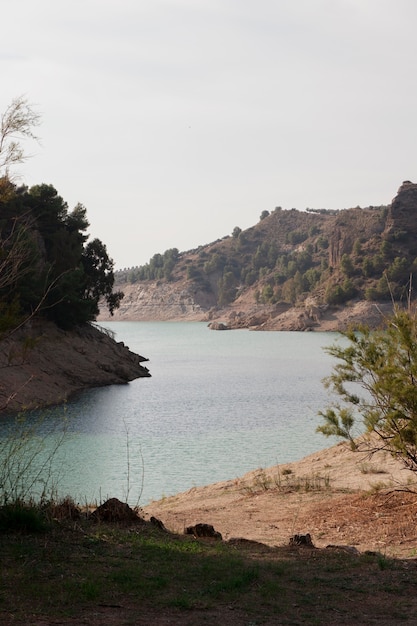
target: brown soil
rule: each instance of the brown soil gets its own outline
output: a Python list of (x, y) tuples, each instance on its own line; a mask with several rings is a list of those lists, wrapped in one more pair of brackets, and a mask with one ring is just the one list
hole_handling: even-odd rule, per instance
[(199, 523), (209, 523), (227, 539), (241, 537), (274, 546), (287, 546), (291, 535), (310, 533), (315, 547), (325, 547), (329, 545), (350, 546), (361, 552), (369, 550), (380, 552), (387, 556), (407, 558), (417, 555), (417, 481), (412, 472), (403, 468), (401, 464), (385, 453), (377, 453), (371, 458), (364, 453), (351, 451), (347, 444), (340, 444), (309, 456), (297, 462), (251, 472), (240, 478), (202, 487), (193, 488), (184, 493), (152, 503), (144, 508), (145, 516), (156, 516), (170, 530), (182, 533), (186, 527)]
[(142, 364), (147, 359), (131, 352), (122, 342), (117, 342), (110, 336), (91, 325), (85, 325), (71, 331), (63, 331), (48, 321), (36, 319), (29, 322), (19, 330), (2, 339), (0, 345), (0, 412), (5, 410), (16, 411), (26, 408), (40, 407), (60, 403), (76, 392), (88, 388), (106, 385), (126, 383), (139, 377), (149, 376), (149, 372)]

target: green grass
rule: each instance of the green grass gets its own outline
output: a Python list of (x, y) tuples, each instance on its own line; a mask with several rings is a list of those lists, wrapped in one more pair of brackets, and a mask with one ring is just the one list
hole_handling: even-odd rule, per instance
[(274, 549), (248, 544), (237, 546), (217, 541), (198, 541), (189, 536), (177, 536), (162, 532), (149, 523), (126, 527), (80, 520), (51, 522), (40, 532), (22, 532), (21, 528), (0, 532), (0, 623), (22, 625), (41, 620), (59, 621), (83, 619), (101, 607), (108, 612), (115, 611), (120, 624), (135, 623), (134, 615), (149, 616), (149, 624), (158, 615), (168, 615), (173, 624), (288, 624), (375, 623), (386, 618), (395, 601), (395, 620), (403, 621), (417, 611), (417, 578), (407, 563), (375, 555), (352, 555), (341, 551), (283, 547)]

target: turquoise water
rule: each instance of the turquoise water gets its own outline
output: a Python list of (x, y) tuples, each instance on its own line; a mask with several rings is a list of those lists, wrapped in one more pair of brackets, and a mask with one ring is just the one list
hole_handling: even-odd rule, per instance
[[(295, 460), (333, 443), (314, 432), (320, 420), (316, 414), (329, 401), (321, 380), (331, 372), (332, 360), (322, 349), (335, 341), (335, 334), (237, 331), (210, 331), (204, 323), (158, 322), (111, 322), (102, 324), (116, 333), (116, 339), (149, 359), (150, 378), (137, 380), (122, 386), (113, 386), (86, 391), (68, 403), (65, 410), (68, 432), (56, 456), (53, 472), (61, 495), (71, 494), (77, 501), (100, 501), (107, 497), (116, 497), (144, 505), (152, 500), (197, 486), (234, 478), (250, 470)], [(44, 432), (62, 421), (63, 407), (49, 411), (42, 427)]]

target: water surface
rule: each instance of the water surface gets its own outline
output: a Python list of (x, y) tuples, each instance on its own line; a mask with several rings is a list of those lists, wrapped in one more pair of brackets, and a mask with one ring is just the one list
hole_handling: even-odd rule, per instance
[[(107, 322), (102, 325), (110, 329), (132, 350), (150, 358), (147, 365), (153, 377), (135, 380), (127, 385), (106, 387), (83, 392), (67, 404), (68, 433), (57, 455), (54, 469), (61, 495), (69, 493), (78, 501), (99, 501), (111, 496), (127, 499), (134, 505), (140, 497), (140, 504), (196, 486), (237, 477), (250, 470), (295, 460), (333, 443), (314, 432), (320, 420), (316, 413), (326, 405), (328, 398), (321, 381), (331, 370), (332, 361), (322, 348), (335, 340), (336, 335), (327, 333), (255, 332), (247, 331), (210, 331), (204, 323), (160, 322)], [(44, 430), (62, 420), (63, 408), (52, 410), (45, 421)]]

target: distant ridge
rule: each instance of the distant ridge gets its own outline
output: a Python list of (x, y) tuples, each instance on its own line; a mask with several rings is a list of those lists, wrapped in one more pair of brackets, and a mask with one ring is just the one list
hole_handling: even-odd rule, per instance
[[(337, 330), (363, 321), (372, 325), (379, 324), (383, 315), (390, 310), (392, 299), (405, 302), (409, 294), (410, 279), (417, 270), (417, 184), (404, 180), (391, 204), (381, 206), (357, 207), (340, 211), (326, 210), (284, 210), (278, 207), (271, 212), (263, 211), (257, 224), (245, 230), (235, 227), (232, 234), (190, 251), (180, 253), (176, 248), (153, 256), (148, 265), (115, 272), (116, 286), (126, 294), (113, 319), (146, 320), (181, 320), (222, 321), (230, 328), (247, 328), (273, 330)], [(100, 319), (107, 318), (102, 310)]]

